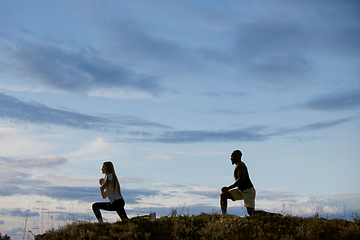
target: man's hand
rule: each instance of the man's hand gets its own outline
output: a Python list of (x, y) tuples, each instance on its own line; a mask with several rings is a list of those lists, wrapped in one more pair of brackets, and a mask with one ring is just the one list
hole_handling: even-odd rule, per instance
[(228, 192), (229, 188), (228, 187), (224, 187), (220, 190), (223, 192)]

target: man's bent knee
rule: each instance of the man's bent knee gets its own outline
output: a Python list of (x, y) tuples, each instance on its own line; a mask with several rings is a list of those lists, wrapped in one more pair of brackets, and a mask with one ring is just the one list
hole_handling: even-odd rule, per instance
[(221, 193), (220, 197), (222, 201), (227, 201), (225, 200), (230, 199), (234, 201), (234, 199), (230, 192), (225, 192)]

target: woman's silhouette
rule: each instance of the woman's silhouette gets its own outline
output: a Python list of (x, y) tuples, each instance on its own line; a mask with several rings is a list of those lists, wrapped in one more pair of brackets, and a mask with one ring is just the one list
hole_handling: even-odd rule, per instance
[(109, 162), (104, 162), (101, 171), (105, 174), (105, 178), (101, 178), (99, 181), (100, 185), (101, 194), (104, 199), (107, 197), (109, 198), (110, 202), (97, 202), (92, 205), (93, 211), (99, 222), (103, 222), (101, 214), (100, 209), (110, 211), (116, 211), (121, 219), (122, 221), (128, 219), (127, 215), (124, 208), (125, 202), (121, 194), (120, 185), (113, 166), (112, 162), (108, 161)]

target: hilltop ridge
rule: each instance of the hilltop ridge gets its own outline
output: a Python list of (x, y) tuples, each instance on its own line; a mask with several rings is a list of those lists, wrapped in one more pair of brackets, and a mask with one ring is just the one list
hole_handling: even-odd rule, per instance
[(278, 216), (268, 217), (241, 217), (232, 215), (207, 214), (203, 213), (196, 216), (166, 216), (153, 220), (141, 218), (135, 218), (125, 222), (107, 223), (97, 223), (78, 221), (56, 230), (50, 231), (41, 236), (37, 236), (36, 239), (50, 240), (55, 239), (83, 239), (87, 240), (96, 239), (180, 239), (360, 239), (360, 218), (355, 218), (353, 222), (337, 219), (330, 220), (316, 217), (310, 218), (293, 217), (289, 216), (282, 217)]

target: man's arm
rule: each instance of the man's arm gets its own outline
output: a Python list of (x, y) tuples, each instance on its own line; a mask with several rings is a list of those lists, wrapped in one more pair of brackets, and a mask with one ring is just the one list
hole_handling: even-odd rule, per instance
[(230, 190), (236, 187), (240, 186), (240, 184), (244, 181), (245, 175), (245, 170), (243, 165), (238, 164), (236, 167), (236, 169), (238, 172), (238, 178), (233, 184), (228, 187), (224, 187), (222, 188), (222, 192), (225, 192)]

